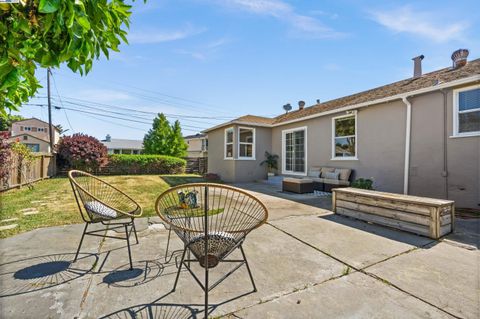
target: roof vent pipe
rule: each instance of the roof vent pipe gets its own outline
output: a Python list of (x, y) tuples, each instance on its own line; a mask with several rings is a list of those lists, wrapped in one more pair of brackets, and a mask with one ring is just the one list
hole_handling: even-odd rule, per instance
[(318, 104), (320, 104), (320, 99), (317, 99), (316, 102)]
[(302, 101), (302, 100), (298, 102), (299, 110), (303, 110), (305, 106), (305, 101)]
[(111, 136), (108, 134), (107, 133), (105, 140), (107, 142), (111, 142)]
[(420, 55), (411, 59), (414, 61), (414, 71), (413, 78), (418, 78), (422, 76), (422, 60), (424, 59), (424, 55)]
[(463, 66), (466, 65), (468, 56), (469, 54), (469, 50), (467, 49), (460, 49), (453, 52), (451, 57), (453, 64), (453, 68), (455, 69)]

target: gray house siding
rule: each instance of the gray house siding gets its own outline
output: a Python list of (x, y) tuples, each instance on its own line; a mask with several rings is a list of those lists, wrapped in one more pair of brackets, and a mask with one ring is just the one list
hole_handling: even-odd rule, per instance
[[(327, 166), (354, 169), (354, 178), (373, 178), (376, 189), (390, 192), (403, 193), (404, 183), (406, 132), (406, 105), (400, 100), (361, 108), (357, 112), (357, 160), (332, 160), (332, 118), (345, 114), (345, 112), (322, 116), (270, 128), (257, 128), (256, 161), (229, 161), (223, 159), (225, 127), (209, 132), (209, 138), (213, 138), (209, 158), (209, 171), (219, 173), (226, 182), (251, 181), (266, 178), (265, 169), (259, 166), (265, 149), (279, 156), (279, 169), (277, 173), (282, 174), (282, 131), (300, 127), (307, 127), (307, 142), (306, 167), (319, 166)], [(480, 208), (480, 136), (466, 137), (453, 137), (454, 89), (447, 89), (446, 120), (444, 118), (444, 98), (440, 90), (409, 98), (412, 108), (409, 180), (409, 194), (455, 200), (457, 207)], [(235, 142), (238, 127), (235, 126)]]
[[(453, 99), (454, 101), (453, 90), (447, 90), (446, 130), (444, 131), (443, 95), (440, 91), (411, 99), (412, 105), (412, 133), (411, 146), (409, 190), (411, 194), (440, 198), (446, 198), (455, 200), (458, 207), (465, 207), (478, 208), (480, 203), (480, 136), (466, 137), (453, 137)], [(444, 171), (444, 140), (446, 144), (446, 175)]]
[(332, 160), (332, 118), (346, 113), (340, 113), (311, 119), (273, 128), (272, 139), (273, 137), (272, 151), (280, 156), (279, 164), (281, 173), (282, 157), (282, 131), (298, 127), (307, 126), (307, 167), (318, 166), (328, 166), (342, 168), (350, 168), (354, 170), (354, 177), (374, 178), (376, 186), (380, 189), (393, 192), (403, 192), (403, 186), (405, 119), (406, 115), (405, 106), (402, 101), (386, 104), (382, 104), (359, 110), (357, 114), (357, 156), (358, 160)]
[[(230, 125), (208, 132), (209, 145), (208, 168), (208, 172), (218, 174), (226, 182), (245, 182), (266, 179), (266, 168), (259, 165), (264, 159), (264, 155), (265, 151), (271, 151), (271, 144), (272, 138), (270, 129), (256, 126), (246, 125)], [(239, 127), (255, 128), (255, 159), (251, 160), (239, 159), (238, 148), (238, 133)], [(225, 143), (225, 128), (234, 127), (233, 140), (233, 159), (224, 159)]]

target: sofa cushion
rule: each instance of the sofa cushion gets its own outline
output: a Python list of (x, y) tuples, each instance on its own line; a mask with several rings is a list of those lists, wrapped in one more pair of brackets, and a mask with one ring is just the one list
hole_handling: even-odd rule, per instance
[(325, 173), (325, 178), (328, 179), (338, 180), (339, 178), (340, 173), (335, 171), (336, 172), (329, 172)]
[(350, 177), (351, 173), (351, 169), (345, 168), (344, 168), (335, 169), (335, 172), (339, 174), (339, 179), (344, 181), (348, 181)]
[(326, 184), (337, 185), (348, 186), (351, 184), (349, 183), (351, 182), (337, 179), (335, 179), (319, 178), (318, 181), (319, 182)]
[(320, 177), (320, 168), (318, 167), (311, 167), (308, 169), (308, 173), (307, 175), (308, 177), (312, 177), (316, 178)]
[(321, 169), (321, 173), (320, 177), (323, 178), (325, 178), (325, 174), (330, 172), (330, 173), (335, 171), (335, 168), (327, 167), (322, 167)]

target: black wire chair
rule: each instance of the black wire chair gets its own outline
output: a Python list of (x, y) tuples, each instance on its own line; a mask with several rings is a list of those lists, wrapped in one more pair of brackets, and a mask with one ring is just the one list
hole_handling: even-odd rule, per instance
[[(73, 263), (77, 260), (84, 237), (86, 235), (117, 239), (126, 240), (130, 265), (130, 270), (133, 268), (129, 238), (133, 230), (136, 241), (138, 245), (138, 238), (135, 226), (134, 219), (141, 216), (142, 212), (141, 206), (129, 196), (115, 187), (93, 175), (79, 170), (70, 170), (68, 175), (77, 204), (81, 215), (86, 224), (81, 238)], [(106, 234), (105, 230), (114, 230), (120, 228), (124, 228), (126, 238), (110, 236)], [(101, 223), (107, 227), (87, 232), (88, 225), (96, 223)]]
[[(171, 188), (160, 195), (156, 202), (156, 210), (158, 215), (183, 242), (184, 246), (173, 289), (174, 292), (183, 266), (187, 269), (205, 293), (205, 319), (208, 315), (208, 292), (214, 288), (243, 265), (246, 266), (254, 291), (257, 291), (253, 277), (245, 254), (242, 246), (248, 233), (266, 222), (268, 215), (267, 209), (263, 203), (254, 196), (238, 188), (219, 184), (207, 183), (195, 183), (182, 185)], [(237, 263), (235, 267), (214, 283), (209, 285), (209, 269), (216, 267), (220, 262)], [(203, 284), (190, 267), (190, 262), (197, 262), (206, 271)], [(236, 249), (240, 250), (242, 259), (226, 259)], [(186, 257), (187, 251), (192, 254), (194, 258)]]

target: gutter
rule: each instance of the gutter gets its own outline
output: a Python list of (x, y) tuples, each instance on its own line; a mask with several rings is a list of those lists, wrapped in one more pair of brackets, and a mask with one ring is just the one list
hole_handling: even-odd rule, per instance
[(404, 182), (403, 193), (408, 195), (409, 187), (409, 181), (410, 153), (411, 131), (411, 120), (412, 116), (411, 109), (411, 103), (408, 99), (408, 96), (403, 96), (402, 99), (403, 102), (406, 106), (406, 122), (405, 145), (405, 157), (404, 164), (405, 162), (404, 171)]

